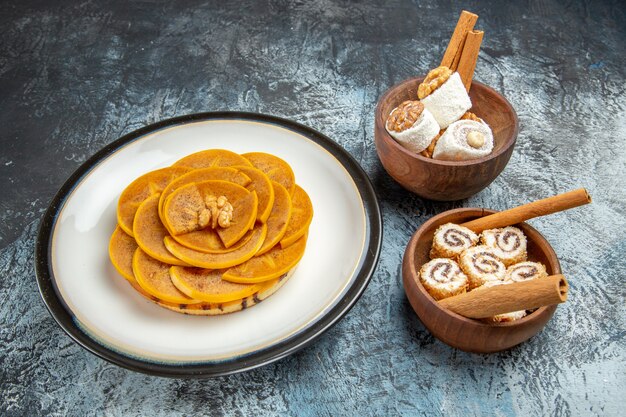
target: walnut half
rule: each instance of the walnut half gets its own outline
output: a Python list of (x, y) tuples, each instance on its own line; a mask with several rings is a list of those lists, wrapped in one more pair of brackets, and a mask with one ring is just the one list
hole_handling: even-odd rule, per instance
[(209, 226), (214, 229), (218, 227), (226, 228), (229, 227), (233, 217), (233, 207), (225, 196), (216, 197), (212, 195), (205, 196), (205, 208), (201, 209), (198, 215), (198, 222), (201, 229)]
[(413, 126), (424, 110), (424, 105), (418, 101), (407, 100), (402, 103), (392, 111), (387, 121), (387, 129), (397, 132), (401, 132), (408, 129)]
[(418, 87), (418, 98), (421, 100), (429, 95), (447, 81), (454, 72), (445, 66), (441, 66), (434, 69), (429, 72), (424, 80)]

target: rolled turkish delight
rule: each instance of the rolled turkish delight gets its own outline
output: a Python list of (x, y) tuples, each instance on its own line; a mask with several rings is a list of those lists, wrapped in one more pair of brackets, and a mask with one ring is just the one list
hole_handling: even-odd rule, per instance
[(452, 71), (444, 65), (429, 72), (427, 76), (418, 88), (418, 97), (424, 105), (433, 115), (442, 130), (454, 122), (460, 119), (472, 106), (471, 101), (464, 85), (458, 73)]
[(468, 279), (455, 261), (447, 258), (436, 258), (423, 265), (419, 272), (420, 281), (427, 291), (434, 299), (438, 300), (463, 293), (467, 290)]
[(497, 257), (507, 266), (508, 266), (527, 260), (527, 240), (523, 232), (519, 229), (515, 227), (510, 226), (499, 229), (491, 229), (483, 231), (481, 235), (481, 243), (493, 249)]
[(443, 134), (436, 144), (433, 154), (434, 159), (454, 161), (468, 160), (480, 158), (488, 155), (493, 151), (494, 141), (492, 132), (487, 124), (470, 120), (460, 120), (450, 125)]
[(506, 269), (504, 264), (497, 256), (494, 249), (484, 245), (478, 245), (465, 250), (459, 257), (459, 265), (468, 278), (470, 289), (479, 287), (489, 281), (502, 281), (505, 275)]
[(455, 258), (465, 250), (477, 244), (479, 240), (479, 236), (471, 230), (460, 225), (448, 223), (441, 226), (435, 231), (432, 246), (430, 253), (430, 258)]
[(403, 102), (391, 112), (386, 124), (386, 128), (390, 135), (404, 147), (412, 152), (419, 153), (426, 149), (433, 139), (439, 132), (439, 126), (430, 112), (418, 101), (413, 101), (409, 100)]
[(508, 268), (505, 275), (505, 281), (519, 282), (534, 279), (543, 278), (548, 276), (546, 269), (544, 265), (538, 262), (525, 261), (525, 262), (516, 263)]

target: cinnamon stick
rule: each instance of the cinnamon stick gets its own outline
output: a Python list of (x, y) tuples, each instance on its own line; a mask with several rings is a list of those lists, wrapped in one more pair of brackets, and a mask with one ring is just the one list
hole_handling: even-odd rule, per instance
[(468, 32), (463, 48), (457, 70), (464, 84), (467, 91), (469, 92), (470, 90), (474, 72), (476, 66), (480, 48), (484, 33), (483, 31), (472, 30)]
[(482, 217), (462, 224), (462, 226), (466, 227), (479, 234), (484, 230), (509, 226), (534, 218), (566, 210), (572, 208), (591, 203), (591, 198), (586, 189), (582, 188), (533, 202), (517, 207)]
[(464, 10), (461, 14), (446, 50), (440, 65), (448, 67), (453, 71), (456, 71), (468, 32), (472, 30), (478, 18), (478, 15), (472, 13)]
[(479, 319), (516, 311), (533, 309), (544, 306), (566, 302), (568, 290), (568, 283), (564, 276), (559, 274), (547, 277), (484, 288), (479, 288), (469, 292), (440, 300), (439, 305), (465, 317)]

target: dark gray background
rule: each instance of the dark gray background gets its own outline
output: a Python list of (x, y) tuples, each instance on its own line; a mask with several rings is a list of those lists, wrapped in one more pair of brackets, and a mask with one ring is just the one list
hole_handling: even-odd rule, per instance
[[(307, 416), (366, 415), (618, 415), (626, 397), (625, 333), (626, 173), (626, 8), (618, 2), (386, 1), (271, 1), (267, 2), (145, 1), (4, 1), (0, 5), (0, 344), (0, 413), (6, 415), (158, 415), (183, 414), (240, 415), (283, 414)], [(312, 126), (338, 142), (360, 162), (375, 185), (382, 206), (385, 230), (381, 262), (365, 294), (346, 318), (313, 345), (282, 361), (244, 374), (210, 380), (191, 381), (155, 378), (125, 370), (98, 359), (73, 343), (54, 322), (39, 297), (34, 277), (33, 248), (39, 221), (54, 193), (74, 170), (93, 153), (125, 133), (161, 119), (189, 113), (215, 110), (244, 110), (281, 116)], [(570, 298), (539, 335), (508, 352), (477, 356), (455, 350), (434, 339), (416, 318), (404, 296), (398, 272), (404, 247), (413, 231), (430, 216), (452, 207), (473, 206), (502, 209), (583, 186), (594, 196), (593, 205), (531, 221), (553, 244), (571, 286)], [(489, 188), (470, 199), (452, 203), (427, 202), (400, 188), (382, 169), (373, 146), (373, 114), (376, 101), (389, 86), (437, 65), (462, 7), (481, 15), (477, 26), (486, 32), (475, 77), (502, 92), (517, 110), (521, 124), (518, 142), (508, 167)]]

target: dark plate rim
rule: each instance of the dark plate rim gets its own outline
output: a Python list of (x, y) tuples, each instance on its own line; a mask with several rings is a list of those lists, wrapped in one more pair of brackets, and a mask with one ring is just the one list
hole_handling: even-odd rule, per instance
[[(382, 242), (382, 220), (379, 203), (370, 179), (355, 159), (339, 145), (328, 137), (309, 127), (284, 118), (264, 114), (244, 112), (221, 111), (197, 113), (166, 119), (133, 131), (108, 144), (85, 162), (69, 177), (53, 198), (40, 224), (35, 250), (35, 269), (40, 294), (49, 312), (66, 334), (81, 346), (97, 356), (122, 367), (155, 376), (200, 378), (227, 375), (253, 369), (279, 360), (309, 345), (346, 315), (363, 293), (370, 281), (379, 260)], [(163, 363), (128, 356), (102, 344), (83, 331), (56, 291), (50, 261), (53, 232), (59, 212), (76, 185), (103, 160), (126, 145), (146, 135), (165, 128), (207, 120), (239, 120), (266, 123), (289, 129), (308, 138), (324, 148), (340, 162), (352, 178), (363, 200), (366, 222), (366, 248), (365, 255), (357, 269), (355, 281), (337, 303), (309, 327), (272, 346), (241, 356), (226, 360), (182, 363)]]

